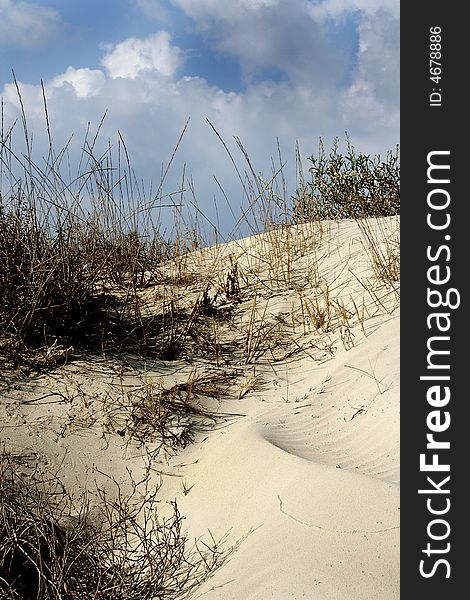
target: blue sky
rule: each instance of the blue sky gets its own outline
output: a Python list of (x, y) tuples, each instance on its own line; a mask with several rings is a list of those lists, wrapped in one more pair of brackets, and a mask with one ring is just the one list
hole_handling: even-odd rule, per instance
[(97, 124), (106, 110), (107, 116), (102, 135), (111, 139), (119, 129), (128, 144), (136, 170), (143, 179), (154, 178), (172, 151), (184, 123), (190, 117), (190, 125), (175, 166), (176, 172), (184, 162), (194, 176), (200, 203), (212, 206), (218, 192), (212, 176), (216, 175), (236, 205), (240, 195), (233, 169), (207, 124), (206, 117), (213, 122), (235, 152), (234, 135), (242, 139), (259, 171), (270, 171), (270, 157), (276, 154), (276, 137), (280, 140), (292, 177), (295, 141), (299, 142), (304, 158), (316, 151), (320, 135), (327, 143), (347, 130), (356, 148), (367, 153), (384, 152), (399, 142), (399, 0), (157, 0), (0, 0), (0, 87), (6, 119), (14, 120), (18, 113), (18, 103), (10, 74), (13, 69), (20, 84), (31, 130), (35, 130), (39, 152), (45, 122), (41, 113), (40, 79), (44, 81), (55, 142), (64, 144), (72, 132), (80, 138), (88, 122)]

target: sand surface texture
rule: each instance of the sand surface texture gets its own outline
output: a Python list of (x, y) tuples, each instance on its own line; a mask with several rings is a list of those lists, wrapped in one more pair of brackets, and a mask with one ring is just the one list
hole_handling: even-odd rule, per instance
[[(399, 598), (399, 282), (384, 281), (365, 233), (353, 220), (339, 223), (299, 225), (192, 253), (179, 265), (165, 265), (170, 283), (173, 270), (187, 274), (186, 281), (170, 285), (181, 307), (203, 294), (217, 316), (209, 315), (204, 339), (173, 360), (71, 354), (65, 362), (43, 371), (9, 375), (0, 381), (0, 433), (4, 448), (46, 472), (57, 473), (72, 494), (79, 495), (98, 486), (110, 495), (130, 492), (135, 482), (146, 481), (147, 490), (158, 488), (158, 511), (162, 516), (169, 512), (169, 502), (176, 500), (189, 542), (216, 544), (224, 558), (190, 595), (195, 600), (260, 600), (269, 599), (390, 600)], [(167, 390), (169, 395), (191, 394), (191, 401), (202, 413), (169, 419), (171, 443), (163, 443), (158, 431), (150, 430), (131, 403), (150, 389)], [(390, 218), (370, 221), (369, 228), (386, 257), (398, 244), (398, 222)], [(163, 285), (150, 282), (141, 295), (149, 312), (158, 311)]]

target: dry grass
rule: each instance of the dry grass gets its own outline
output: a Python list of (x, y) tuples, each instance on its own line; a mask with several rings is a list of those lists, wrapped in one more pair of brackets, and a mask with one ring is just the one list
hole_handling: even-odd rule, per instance
[(220, 563), (222, 556), (215, 544), (189, 548), (182, 530), (183, 519), (174, 503), (172, 516), (165, 519), (158, 519), (157, 491), (139, 490), (136, 486), (133, 494), (124, 498), (118, 491), (115, 501), (98, 488), (94, 496), (75, 500), (67, 492), (60, 479), (50, 474), (47, 478), (24, 458), (3, 452), (0, 456), (0, 598), (7, 600), (71, 600), (75, 599), (130, 600), (147, 599), (174, 600), (184, 598)]
[[(125, 346), (140, 345), (144, 353), (151, 325), (143, 319), (138, 291), (159, 278), (159, 265), (175, 257), (182, 257), (198, 243), (192, 231), (185, 239), (179, 237), (181, 223), (175, 223), (175, 230), (166, 236), (161, 232), (160, 213), (167, 197), (162, 192), (162, 181), (156, 194), (145, 194), (138, 184), (121, 137), (114, 148), (109, 144), (104, 153), (97, 149), (98, 131), (94, 137), (87, 132), (76, 173), (71, 175), (67, 147), (56, 153), (49, 136), (49, 154), (39, 162), (34, 159), (25, 112), (22, 116), (26, 148), (24, 153), (12, 148), (14, 127), (0, 133), (0, 355), (20, 361), (48, 348), (55, 343), (96, 351), (118, 351)], [(50, 136), (47, 109), (45, 104), (47, 128)]]
[(357, 222), (365, 240), (365, 248), (370, 258), (373, 270), (378, 280), (392, 286), (399, 292), (397, 285), (400, 279), (400, 244), (398, 227), (400, 226), (397, 218), (387, 224), (382, 220), (377, 222), (379, 227), (373, 228), (371, 219), (358, 219)]
[(207, 405), (208, 398), (218, 400), (227, 395), (229, 389), (234, 382), (234, 375), (221, 369), (201, 373), (194, 367), (186, 381), (165, 386), (163, 379), (157, 380), (151, 377), (144, 377), (142, 385), (129, 391), (123, 391), (119, 397), (109, 393), (104, 405), (105, 420), (107, 432), (113, 432), (127, 437), (128, 441), (136, 440), (142, 443), (149, 442), (157, 443), (159, 448), (182, 448), (192, 441), (196, 432), (212, 426), (223, 418), (228, 419), (230, 415), (212, 410)]

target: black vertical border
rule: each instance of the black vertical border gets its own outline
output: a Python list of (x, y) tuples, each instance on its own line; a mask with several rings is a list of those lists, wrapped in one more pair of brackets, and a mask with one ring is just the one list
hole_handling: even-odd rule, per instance
[[(402, 192), (401, 241), (401, 460), (402, 470), (401, 493), (401, 596), (403, 600), (422, 598), (427, 600), (459, 598), (467, 594), (470, 565), (468, 561), (470, 539), (470, 492), (466, 484), (470, 479), (470, 420), (468, 407), (470, 403), (466, 380), (470, 375), (470, 316), (468, 312), (468, 279), (470, 275), (470, 194), (467, 180), (470, 174), (469, 141), (470, 100), (467, 96), (470, 26), (463, 13), (464, 3), (429, 0), (423, 3), (401, 2), (401, 41), (400, 45), (401, 85), (401, 178)], [(432, 311), (427, 304), (427, 269), (431, 266), (426, 256), (428, 244), (435, 248), (447, 242), (452, 254), (449, 263), (442, 259), (441, 264), (451, 267), (450, 286), (460, 290), (461, 305), (454, 310), (447, 309), (451, 319), (449, 355), (451, 399), (445, 410), (450, 411), (451, 425), (440, 437), (451, 442), (450, 450), (440, 451), (440, 462), (450, 461), (449, 483), (451, 507), (445, 516), (451, 528), (448, 538), (440, 542), (428, 539), (427, 526), (434, 517), (427, 511), (425, 495), (419, 495), (417, 490), (426, 487), (426, 475), (419, 470), (419, 454), (426, 451), (427, 415), (431, 409), (426, 399), (427, 382), (420, 381), (420, 376), (425, 374), (427, 363), (427, 343), (430, 333), (426, 321), (427, 315)], [(427, 182), (427, 156), (430, 151), (450, 150), (450, 185), (446, 186), (451, 195), (450, 213), (452, 225), (445, 231), (452, 239), (444, 241), (444, 232), (432, 231), (427, 225), (427, 195), (431, 187)], [(440, 27), (442, 40), (442, 78), (437, 85), (429, 80), (430, 27)], [(447, 567), (441, 563), (432, 577), (424, 578), (419, 571), (420, 560), (426, 559), (427, 571), (440, 557), (449, 560), (451, 577), (447, 578)], [(436, 548), (442, 549), (449, 543), (449, 552), (427, 558), (423, 551), (429, 541)], [(442, 106), (430, 106), (429, 98), (432, 88), (441, 88)], [(436, 505), (444, 506), (444, 496), (434, 495)], [(441, 481), (446, 474), (436, 472), (435, 481)], [(434, 532), (445, 532), (437, 527)]]

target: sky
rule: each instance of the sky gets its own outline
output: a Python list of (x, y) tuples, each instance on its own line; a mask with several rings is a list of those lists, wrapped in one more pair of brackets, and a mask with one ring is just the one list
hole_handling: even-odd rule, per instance
[[(192, 177), (199, 208), (212, 219), (215, 211), (223, 229), (229, 231), (243, 201), (243, 191), (232, 162), (206, 119), (210, 120), (228, 146), (242, 173), (247, 167), (234, 138), (239, 137), (256, 171), (269, 179), (279, 140), (290, 192), (295, 190), (295, 147), (298, 142), (303, 160), (317, 152), (320, 136), (328, 147), (336, 136), (344, 140), (346, 131), (357, 150), (368, 154), (385, 153), (399, 142), (399, 1), (393, 0), (69, 0), (0, 0), (0, 94), (3, 100), (4, 130), (19, 116), (19, 102), (11, 71), (15, 71), (28, 121), (28, 128), (35, 140), (35, 151), (40, 155), (47, 151), (41, 81), (44, 85), (51, 130), (56, 150), (62, 148), (73, 133), (72, 154), (78, 152), (89, 122), (93, 132), (106, 112), (101, 132), (102, 143), (116, 143), (120, 131), (139, 179), (158, 183), (163, 165), (167, 164), (188, 118), (189, 123), (166, 182), (167, 192), (176, 191), (183, 166)], [(226, 200), (214, 177), (224, 188)]]

